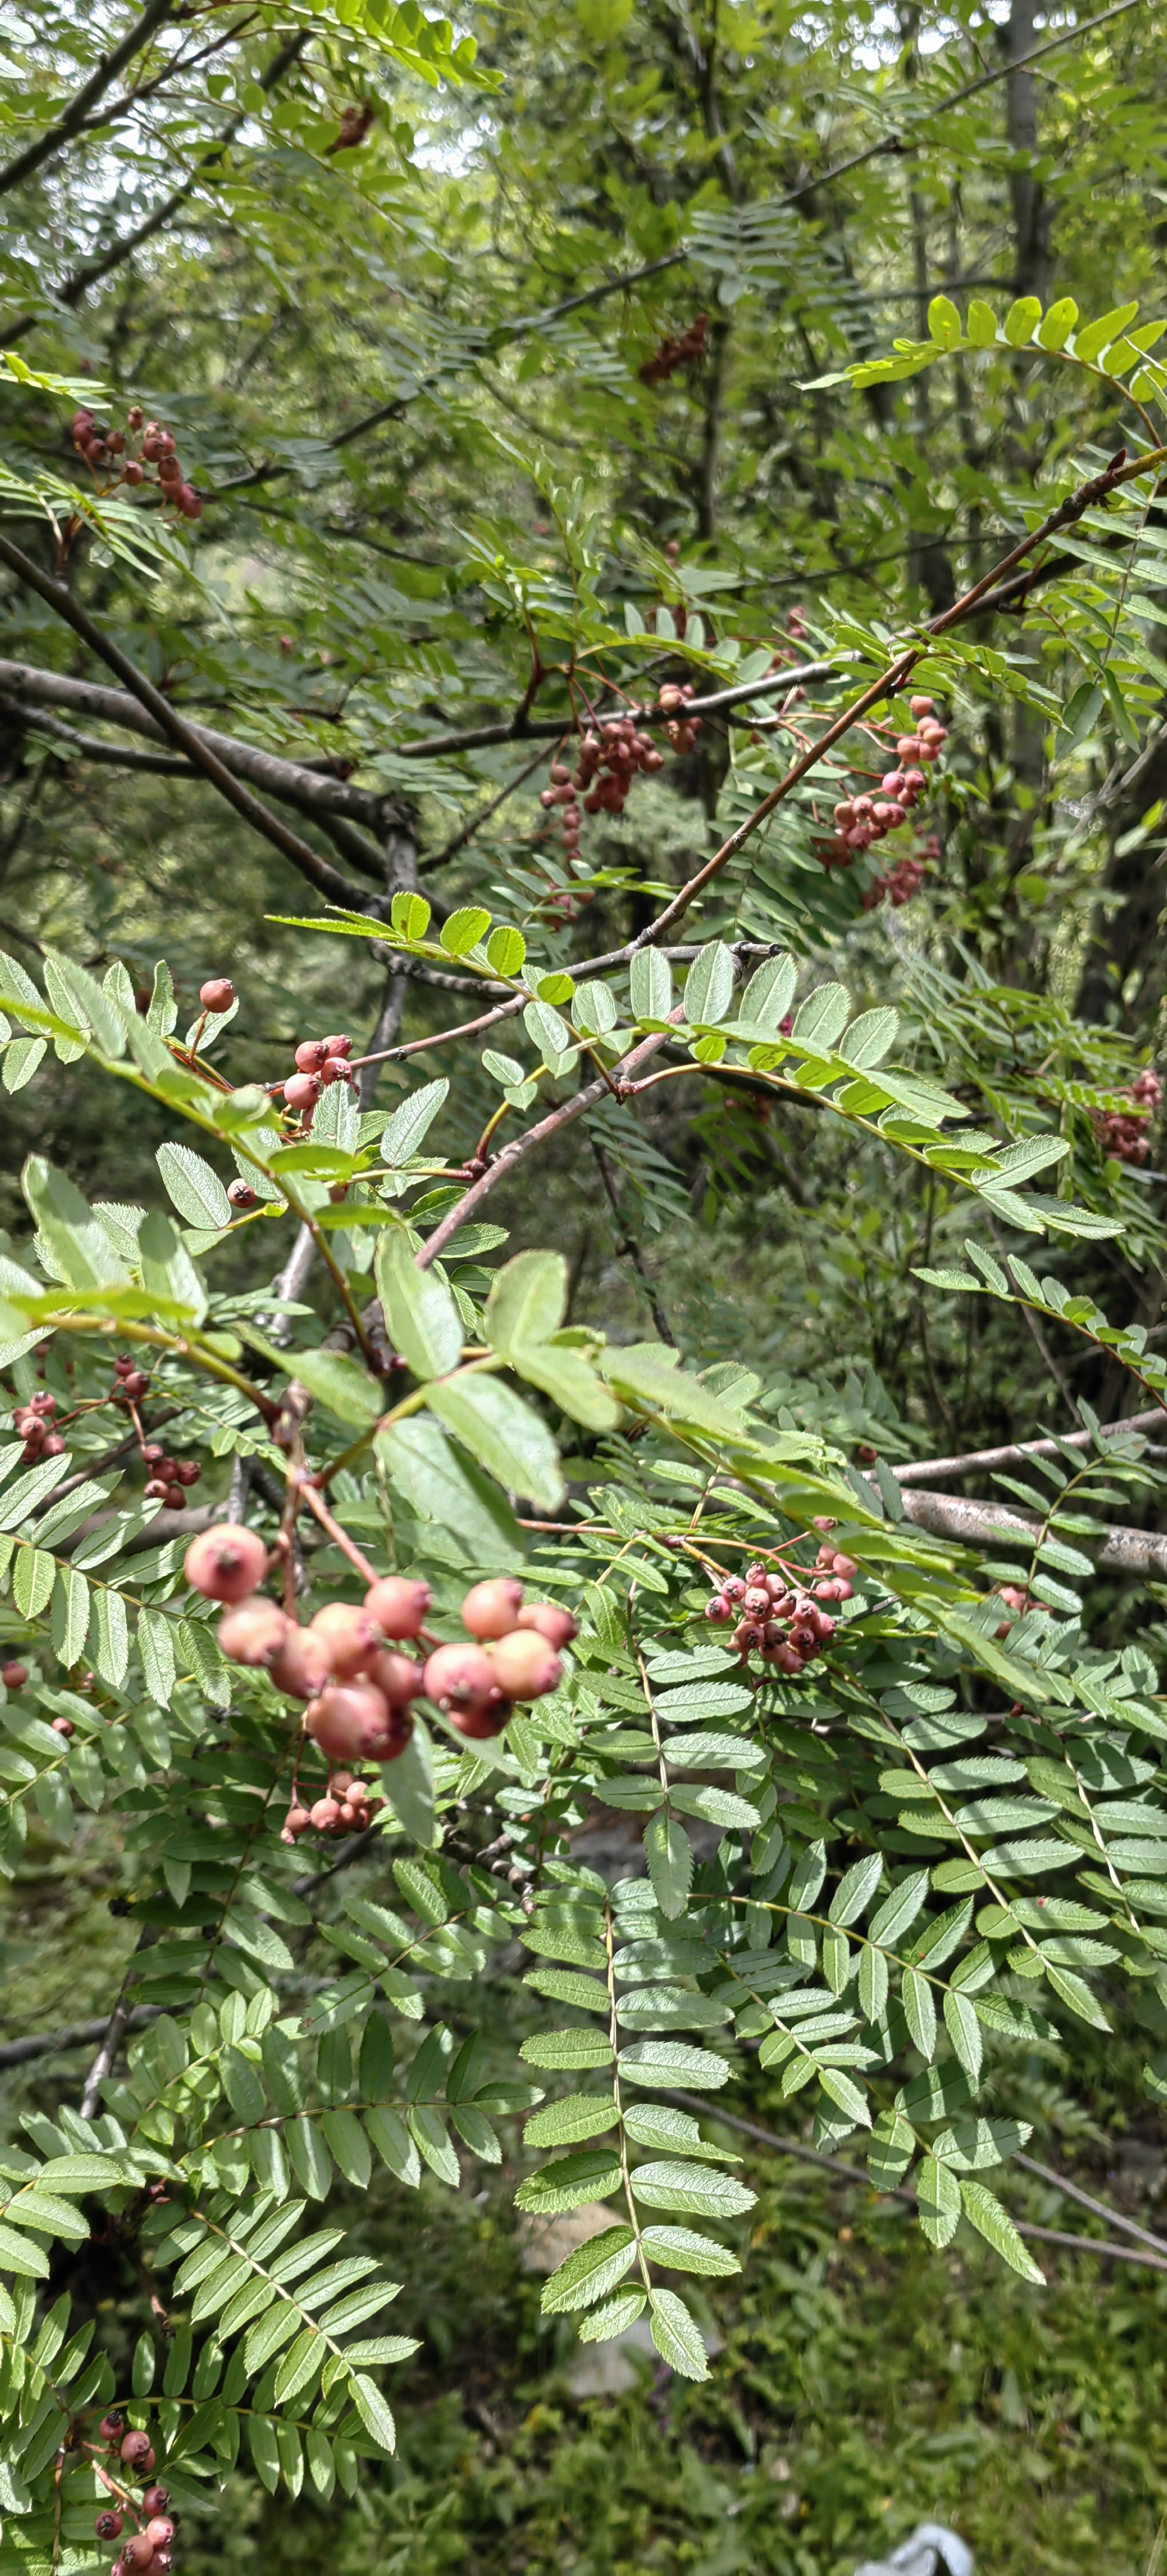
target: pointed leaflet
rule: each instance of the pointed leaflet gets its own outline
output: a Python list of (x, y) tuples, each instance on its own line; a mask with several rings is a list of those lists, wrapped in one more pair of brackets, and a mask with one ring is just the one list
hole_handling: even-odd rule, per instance
[[(443, 1077), (424, 1085), (402, 1102), (388, 1121), (382, 1133), (379, 1149), (382, 1161), (391, 1168), (401, 1165), (418, 1153), (430, 1126), (444, 1102), (449, 1090), (449, 1080)], [(480, 915), (475, 917), (488, 924), (489, 916)]]
[(207, 1301), (205, 1289), (192, 1260), (170, 1219), (159, 1211), (151, 1211), (143, 1221), (139, 1236), (139, 1257), (143, 1286), (150, 1295), (157, 1297), (163, 1307), (173, 1303), (200, 1322), (206, 1311)]
[(512, 1571), (524, 1553), (524, 1540), (513, 1514), (497, 1486), (463, 1453), (457, 1450), (435, 1419), (421, 1413), (379, 1430), (373, 1446), (392, 1486), (404, 1495), (415, 1515), (464, 1540), (475, 1568), (489, 1572)]
[(614, 2289), (635, 2255), (635, 2238), (631, 2226), (625, 2223), (606, 2230), (574, 2249), (547, 2282), (540, 2300), (543, 2314), (562, 2313), (591, 2305)]
[(986, 2240), (1021, 2277), (1038, 2285), (1044, 2285), (1045, 2276), (1029, 2255), (1012, 2220), (996, 2197), (983, 2184), (964, 2177), (957, 2187), (965, 2214)]
[(732, 1000), (734, 980), (734, 953), (719, 942), (712, 942), (699, 952), (687, 976), (683, 996), (686, 1019), (690, 1024), (703, 1025), (716, 1024), (725, 1018)]
[(679, 2374), (696, 2381), (708, 2380), (709, 2375), (707, 2359), (702, 2338), (681, 2298), (672, 2291), (653, 2288), (650, 2292), (651, 2328), (654, 2343), (663, 2360)]
[(567, 1264), (561, 1254), (530, 1250), (509, 1261), (493, 1280), (485, 1311), (486, 1337), (492, 1348), (506, 1355), (524, 1346), (545, 1343), (561, 1324), (566, 1308), (568, 1288)]
[(670, 965), (657, 949), (649, 947), (639, 952), (632, 960), (630, 970), (630, 992), (632, 1013), (638, 1022), (667, 1020), (672, 1007), (672, 979)]
[(100, 1219), (65, 1174), (35, 1155), (28, 1157), (22, 1175), (22, 1188), (36, 1223), (60, 1265), (67, 1286), (79, 1289), (129, 1284), (127, 1274)]
[(425, 1381), (455, 1369), (461, 1357), (463, 1329), (457, 1305), (447, 1285), (430, 1270), (418, 1270), (404, 1230), (381, 1235), (375, 1255), (375, 1275), (390, 1338), (417, 1378)]
[(673, 1817), (658, 1813), (651, 1817), (645, 1831), (644, 1841), (651, 1883), (662, 1913), (669, 1919), (675, 1919), (684, 1913), (693, 1871), (693, 1848), (683, 1826)]
[(829, 1908), (829, 1922), (840, 1927), (852, 1925), (863, 1911), (878, 1887), (883, 1865), (881, 1854), (871, 1854), (852, 1865), (839, 1883)]
[(165, 1143), (157, 1149), (156, 1159), (161, 1177), (174, 1206), (188, 1224), (202, 1229), (219, 1230), (231, 1224), (233, 1212), (224, 1185), (204, 1157), (183, 1144)]
[(564, 1484), (557, 1449), (541, 1417), (498, 1378), (466, 1370), (429, 1388), (429, 1406), (506, 1489), (526, 1496), (542, 1507), (553, 1509), (563, 1496)]
[(741, 998), (738, 1017), (742, 1024), (754, 1023), (777, 1032), (782, 1018), (787, 1014), (798, 977), (795, 962), (790, 955), (769, 959), (753, 973)]

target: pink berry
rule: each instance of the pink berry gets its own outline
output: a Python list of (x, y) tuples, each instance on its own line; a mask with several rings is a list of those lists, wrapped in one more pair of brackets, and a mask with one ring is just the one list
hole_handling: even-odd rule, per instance
[(496, 1577), (473, 1586), (463, 1600), (461, 1614), (465, 1626), (480, 1640), (501, 1638), (516, 1627), (523, 1598), (523, 1585), (514, 1577)]
[(364, 1609), (384, 1638), (399, 1641), (419, 1637), (432, 1602), (431, 1588), (423, 1581), (397, 1576), (387, 1576), (376, 1581), (365, 1595)]
[(187, 1583), (210, 1598), (226, 1602), (238, 1602), (258, 1587), (267, 1568), (267, 1549), (258, 1534), (242, 1526), (224, 1522), (200, 1534), (187, 1550), (184, 1567)]

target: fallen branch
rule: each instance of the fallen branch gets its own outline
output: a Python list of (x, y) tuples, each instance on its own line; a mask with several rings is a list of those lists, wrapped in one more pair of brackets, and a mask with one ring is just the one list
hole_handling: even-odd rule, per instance
[[(1082, 1430), (1057, 1439), (1049, 1438), (1001, 1446), (961, 1455), (892, 1466), (891, 1473), (899, 1482), (912, 1484), (1023, 1464), (1028, 1457), (1058, 1458), (1064, 1446), (1088, 1451), (1094, 1435)], [(1167, 1408), (1157, 1408), (1100, 1427), (1100, 1439), (1162, 1427), (1167, 1419)]]
[[(1043, 1524), (1003, 1505), (907, 1488), (902, 1491), (904, 1514), (910, 1522), (937, 1535), (975, 1546), (1011, 1541), (1031, 1548), (1041, 1539)], [(1119, 1525), (1110, 1528), (1096, 1559), (1098, 1570), (1167, 1579), (1167, 1535)], [(1051, 1512), (1057, 1500), (1051, 1497)]]

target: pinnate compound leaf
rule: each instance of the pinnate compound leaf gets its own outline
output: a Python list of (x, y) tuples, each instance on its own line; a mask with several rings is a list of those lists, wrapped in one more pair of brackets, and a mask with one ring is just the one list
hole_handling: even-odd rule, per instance
[(580, 2342), (596, 2342), (611, 2339), (624, 2333), (640, 2316), (646, 2304), (646, 2294), (643, 2289), (627, 2287), (591, 2310), (581, 2318), (578, 2330)]

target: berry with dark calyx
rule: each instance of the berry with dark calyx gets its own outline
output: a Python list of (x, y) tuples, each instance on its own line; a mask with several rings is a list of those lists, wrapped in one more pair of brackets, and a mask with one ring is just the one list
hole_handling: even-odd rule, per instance
[(95, 2521), (95, 2531), (97, 2538), (105, 2540), (114, 2540), (120, 2537), (124, 2527), (123, 2515), (115, 2510), (107, 2510), (98, 2514)]
[[(155, 2484), (148, 2488), (142, 2496), (142, 2510), (149, 2516), (166, 2512), (170, 2506), (170, 2491), (161, 2484)], [(175, 2513), (170, 2516), (173, 2527), (177, 2527), (180, 2516)]]
[(523, 1597), (523, 1586), (516, 1577), (501, 1576), (478, 1583), (468, 1592), (461, 1605), (461, 1617), (468, 1630), (481, 1641), (500, 1638), (516, 1628)]
[(748, 1585), (743, 1597), (742, 1608), (747, 1617), (762, 1618), (768, 1615), (771, 1604), (769, 1589), (764, 1578), (758, 1582), (752, 1582)]
[(186, 1494), (183, 1486), (176, 1481), (167, 1485), (164, 1491), (164, 1501), (167, 1508), (171, 1510), (184, 1510), (186, 1503)]
[(174, 2535), (175, 2525), (173, 2518), (162, 2512), (152, 2514), (147, 2523), (145, 2535), (154, 2547), (163, 2547), (168, 2545)]
[(289, 1078), (284, 1085), (284, 1096), (287, 1107), (294, 1112), (303, 1113), (314, 1107), (320, 1095), (320, 1082), (318, 1076), (298, 1073)]
[(98, 2428), (100, 2437), (109, 2444), (120, 2439), (125, 2430), (125, 2416), (123, 2410), (117, 2409), (109, 2412), (102, 2418)]
[(132, 1403), (139, 1403), (149, 1391), (150, 1381), (147, 1373), (135, 1366), (122, 1376), (119, 1392), (119, 1399)]
[(295, 1049), (295, 1060), (297, 1068), (303, 1073), (317, 1074), (328, 1057), (327, 1041), (321, 1040), (302, 1041)]
[[(181, 466), (176, 454), (171, 453), (162, 456), (159, 462), (159, 478), (163, 485), (173, 487), (181, 487), (183, 479)], [(170, 497), (178, 497), (175, 490)]]
[(238, 1212), (251, 1211), (261, 1204), (258, 1194), (243, 1178), (238, 1178), (227, 1186), (227, 1196), (233, 1208)]
[(490, 1660), (503, 1693), (508, 1699), (526, 1702), (549, 1694), (559, 1686), (563, 1671), (561, 1660), (548, 1640), (537, 1631), (517, 1628), (491, 1644)]
[(153, 2544), (143, 2530), (130, 2535), (123, 2545), (122, 2558), (128, 2569), (143, 2571), (152, 2565), (154, 2553)]
[(732, 1603), (739, 1603), (743, 1598), (747, 1587), (741, 1576), (731, 1574), (725, 1578), (721, 1586), (722, 1594)]
[(352, 1679), (363, 1670), (380, 1645), (382, 1631), (365, 1607), (340, 1602), (328, 1604), (316, 1613), (310, 1624), (312, 1636), (321, 1641), (327, 1656), (326, 1670), (339, 1681)]
[(5, 1663), (0, 1670), (0, 1676), (7, 1690), (21, 1690), (27, 1682), (29, 1677), (28, 1667), (20, 1661), (12, 1660)]
[(189, 1460), (180, 1462), (175, 1466), (172, 1481), (183, 1487), (191, 1487), (201, 1479), (202, 1469), (198, 1461)]
[(578, 1624), (571, 1612), (558, 1604), (546, 1602), (532, 1602), (521, 1605), (515, 1625), (520, 1629), (534, 1629), (558, 1651), (572, 1642), (578, 1633)]
[(283, 1648), (288, 1628), (287, 1617), (278, 1604), (262, 1595), (251, 1595), (227, 1610), (218, 1625), (218, 1641), (222, 1652), (231, 1660), (249, 1667), (270, 1667)]
[(327, 1640), (315, 1638), (310, 1628), (300, 1628), (289, 1620), (285, 1625), (283, 1642), (268, 1668), (270, 1677), (278, 1689), (291, 1699), (308, 1700), (320, 1692), (327, 1678)]
[(228, 978), (213, 978), (201, 984), (199, 998), (205, 1010), (217, 1016), (229, 1010), (236, 997), (234, 986)]
[(60, 1715), (51, 1720), (52, 1730), (66, 1739), (71, 1739), (76, 1730), (74, 1722), (66, 1716)]
[(430, 1656), (424, 1669), (425, 1694), (461, 1725), (464, 1718), (485, 1718), (496, 1710), (503, 1699), (503, 1691), (493, 1665), (481, 1646), (474, 1644), (442, 1645)]
[(124, 2435), (120, 2445), (120, 2457), (127, 2466), (145, 2473), (153, 2469), (155, 2462), (155, 2457), (148, 2433), (143, 2430), (132, 2430)]
[(735, 1616), (734, 1604), (723, 1594), (716, 1594), (706, 1603), (704, 1616), (707, 1620), (720, 1624), (730, 1622)]
[(333, 1758), (365, 1760), (386, 1754), (396, 1743), (403, 1720), (400, 1712), (391, 1711), (381, 1691), (368, 1682), (353, 1682), (328, 1688), (308, 1706), (307, 1729), (324, 1752)]
[(367, 1678), (382, 1692), (392, 1710), (407, 1709), (413, 1699), (422, 1695), (424, 1683), (423, 1667), (410, 1657), (383, 1648), (366, 1665)]
[(236, 1604), (255, 1591), (267, 1570), (267, 1549), (258, 1534), (241, 1525), (223, 1522), (200, 1534), (188, 1549), (183, 1567), (188, 1585), (210, 1598)]
[(160, 1476), (154, 1475), (147, 1482), (144, 1488), (144, 1498), (149, 1499), (164, 1499), (168, 1490), (166, 1480)]

